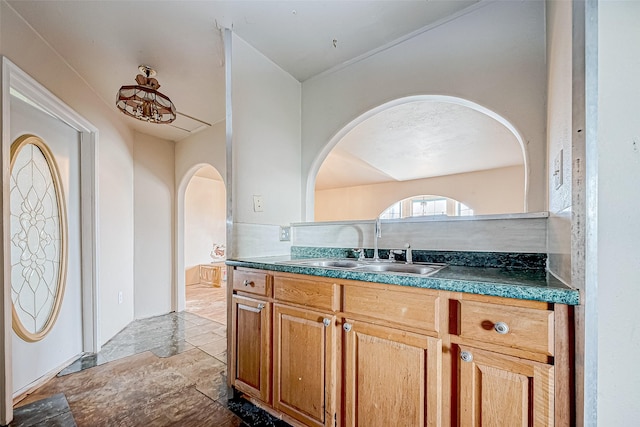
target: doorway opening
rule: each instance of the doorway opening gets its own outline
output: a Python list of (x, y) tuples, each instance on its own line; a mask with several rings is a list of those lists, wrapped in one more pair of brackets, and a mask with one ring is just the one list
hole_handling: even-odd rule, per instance
[(202, 165), (196, 169), (188, 181), (184, 193), (184, 244), (183, 248), (185, 295), (185, 310), (226, 325), (226, 269), (223, 264), (226, 257), (226, 191), (224, 182), (219, 172), (210, 165)]
[(474, 215), (484, 215), (527, 212), (529, 164), (524, 140), (512, 124), (499, 114), (469, 100), (444, 95), (415, 95), (390, 101), (361, 114), (336, 133), (314, 160), (307, 177), (306, 200), (306, 216), (308, 221), (338, 221), (365, 220), (377, 217), (381, 211), (399, 200), (421, 194), (437, 194), (473, 205)]

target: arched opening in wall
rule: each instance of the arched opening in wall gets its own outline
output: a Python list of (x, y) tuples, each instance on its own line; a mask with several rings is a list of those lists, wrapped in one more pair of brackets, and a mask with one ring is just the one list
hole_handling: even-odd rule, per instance
[(470, 216), (474, 215), (474, 210), (470, 207), (460, 201), (443, 196), (433, 195), (420, 195), (397, 201), (384, 210), (379, 216), (380, 219), (398, 219), (429, 216)]
[(224, 265), (226, 254), (226, 191), (224, 182), (219, 172), (211, 165), (204, 165), (195, 170), (184, 190), (184, 235), (183, 254), (184, 258), (185, 310), (226, 325), (226, 269)]
[(527, 159), (523, 138), (511, 123), (493, 111), (465, 99), (447, 96), (421, 95), (398, 99), (379, 106), (361, 115), (339, 131), (320, 154), (309, 172), (307, 206), (313, 209), (315, 221), (363, 220), (375, 218), (391, 204), (415, 195), (430, 194), (444, 195), (472, 207), (474, 215), (481, 215), (526, 212), (527, 188)]

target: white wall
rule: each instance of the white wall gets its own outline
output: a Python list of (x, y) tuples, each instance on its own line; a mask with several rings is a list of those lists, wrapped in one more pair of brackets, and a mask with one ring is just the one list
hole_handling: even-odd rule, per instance
[(519, 166), (416, 180), (322, 190), (315, 191), (315, 221), (326, 221), (358, 220), (375, 218), (393, 203), (409, 197), (421, 195), (436, 195), (449, 197), (467, 205), (474, 210), (474, 214), (480, 215), (522, 212), (524, 196), (524, 168)]
[(423, 94), (449, 95), (467, 99), (483, 106), (506, 118), (525, 138), (526, 156), (530, 166), (529, 181), (528, 211), (546, 210), (545, 78), (545, 35), (544, 2), (527, 1), (523, 2), (492, 2), (474, 11), (365, 59), (345, 67), (308, 80), (303, 83), (302, 176), (306, 180), (316, 160), (332, 137), (342, 128), (367, 111), (392, 100), (407, 96)]
[[(548, 79), (547, 96), (548, 100), (547, 119), (547, 154), (549, 209), (550, 215), (548, 232), (549, 270), (567, 284), (571, 284), (571, 231), (572, 209), (572, 162), (573, 158), (571, 134), (572, 130), (572, 3), (563, 1), (547, 1), (547, 59)], [(562, 150), (562, 166), (563, 184), (556, 189), (554, 177), (554, 161)]]
[(167, 313), (171, 310), (171, 297), (174, 262), (173, 252), (174, 202), (174, 143), (136, 132), (134, 146), (134, 294), (134, 318), (139, 319)]
[[(640, 223), (638, 216), (640, 209), (639, 185), (640, 181), (640, 28), (637, 21), (640, 16), (640, 2), (598, 1), (598, 15), (597, 136), (597, 140), (590, 139), (591, 134), (587, 134), (587, 147), (597, 149), (596, 171), (587, 170), (587, 179), (598, 201), (593, 214), (597, 214), (597, 235), (587, 236), (587, 250), (597, 249), (597, 266), (590, 266), (586, 274), (595, 273), (597, 280), (597, 295), (592, 299), (597, 305), (597, 399), (597, 423), (601, 426), (618, 426), (636, 424), (640, 418), (640, 369), (634, 357), (640, 354), (640, 311), (637, 306), (640, 299)], [(596, 88), (588, 85), (588, 91)]]
[(194, 176), (189, 183), (185, 196), (185, 248), (184, 252), (185, 262), (185, 268), (188, 270), (200, 264), (206, 264), (213, 261), (210, 255), (213, 244), (226, 244), (226, 190), (222, 181), (198, 176)]
[(226, 152), (225, 129), (225, 121), (214, 124), (211, 127), (188, 137), (180, 141), (175, 143), (175, 166), (176, 186), (186, 186), (193, 175), (201, 166), (210, 165), (217, 170), (224, 180), (226, 176)]
[[(288, 253), (289, 246), (278, 241), (278, 226), (301, 220), (300, 135), (301, 118), (300, 109), (301, 87), (300, 83), (239, 37), (233, 33), (231, 55), (231, 91), (233, 118), (232, 129), (233, 149), (233, 211), (234, 233), (238, 238), (233, 240), (229, 256), (245, 256), (265, 254), (269, 252)], [(253, 195), (261, 195), (264, 201), (263, 212), (253, 212)], [(249, 235), (256, 238), (262, 244), (258, 247), (242, 237)]]
[[(0, 52), (88, 120), (99, 129), (98, 158), (98, 252), (100, 257), (97, 261), (99, 311), (99, 343), (105, 343), (133, 319), (133, 168), (133, 134), (126, 126), (114, 106), (105, 104), (86, 84), (10, 7), (3, 0), (0, 4)], [(118, 290), (123, 290), (125, 297), (124, 304), (118, 304)]]

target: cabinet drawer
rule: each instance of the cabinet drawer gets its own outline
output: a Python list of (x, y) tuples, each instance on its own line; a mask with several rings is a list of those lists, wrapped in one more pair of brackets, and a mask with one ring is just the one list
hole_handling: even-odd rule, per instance
[(480, 303), (468, 301), (460, 301), (460, 318), (459, 332), (461, 337), (524, 350), (541, 353), (552, 356), (554, 345), (554, 334), (553, 311), (500, 305), (487, 303)]
[(357, 314), (378, 319), (427, 331), (439, 332), (439, 295), (423, 289), (418, 292), (410, 292), (402, 290), (397, 287), (371, 288), (348, 285), (344, 287), (343, 312), (351, 314)]
[(270, 292), (270, 276), (265, 273), (259, 272), (252, 272), (241, 270), (235, 270), (233, 273), (233, 289), (237, 291), (242, 292), (265, 296), (269, 296)]
[(287, 302), (333, 311), (337, 309), (336, 293), (336, 285), (330, 282), (317, 281), (313, 280), (306, 280), (293, 277), (277, 276), (274, 279), (274, 298), (279, 301)]

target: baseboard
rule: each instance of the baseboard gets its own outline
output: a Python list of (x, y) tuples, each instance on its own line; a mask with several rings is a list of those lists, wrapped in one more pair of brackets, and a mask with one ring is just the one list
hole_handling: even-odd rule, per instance
[(15, 392), (13, 396), (13, 404), (14, 406), (21, 401), (31, 394), (37, 389), (53, 378), (62, 370), (86, 353), (81, 353), (68, 360), (64, 363), (36, 380), (30, 384)]

